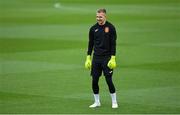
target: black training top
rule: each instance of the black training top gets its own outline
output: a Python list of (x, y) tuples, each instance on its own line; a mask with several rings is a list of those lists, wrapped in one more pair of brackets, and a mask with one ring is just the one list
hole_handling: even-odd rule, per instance
[(90, 28), (89, 33), (89, 38), (88, 49), (87, 54), (90, 55), (91, 55), (93, 48), (94, 50), (94, 55), (97, 56), (108, 56), (115, 55), (116, 53), (116, 37), (117, 39), (116, 31), (115, 27), (110, 23), (107, 20), (106, 23), (104, 25), (100, 25), (97, 23)]

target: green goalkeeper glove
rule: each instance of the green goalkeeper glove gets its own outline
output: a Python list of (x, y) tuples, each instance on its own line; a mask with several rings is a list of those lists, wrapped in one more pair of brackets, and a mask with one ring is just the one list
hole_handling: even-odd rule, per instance
[(116, 67), (116, 65), (115, 56), (111, 56), (111, 58), (108, 63), (107, 66), (111, 69), (117, 68)]
[(87, 55), (85, 63), (85, 68), (90, 70), (91, 68), (92, 63), (91, 60), (91, 56), (89, 55)]

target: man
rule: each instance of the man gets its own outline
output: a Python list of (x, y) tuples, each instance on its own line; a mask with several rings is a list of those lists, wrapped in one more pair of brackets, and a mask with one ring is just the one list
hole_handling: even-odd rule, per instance
[[(117, 37), (115, 28), (110, 22), (106, 21), (106, 10), (104, 9), (98, 9), (96, 15), (96, 17), (97, 23), (90, 28), (89, 33), (89, 38), (88, 47), (87, 56), (85, 64), (85, 68), (89, 69), (91, 70), (92, 82), (92, 87), (94, 95), (94, 100), (95, 100), (93, 104), (88, 107), (93, 108), (100, 106), (101, 106), (99, 95), (99, 88), (98, 84), (99, 78), (103, 72), (104, 75), (106, 79), (106, 83), (107, 83), (112, 100), (112, 108), (118, 108), (118, 105), (116, 99), (116, 94), (114, 85), (112, 81), (113, 70), (116, 66), (115, 56), (116, 52), (116, 39)], [(91, 63), (91, 57), (92, 51), (94, 51), (93, 55), (93, 59)]]

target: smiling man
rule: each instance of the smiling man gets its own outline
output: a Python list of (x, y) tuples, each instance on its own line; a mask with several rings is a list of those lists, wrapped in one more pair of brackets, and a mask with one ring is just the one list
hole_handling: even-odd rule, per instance
[[(102, 71), (106, 79), (106, 83), (107, 83), (112, 100), (112, 108), (118, 108), (118, 105), (116, 99), (116, 94), (115, 87), (112, 81), (113, 70), (116, 66), (115, 56), (116, 52), (116, 37), (117, 39), (116, 31), (115, 27), (109, 22), (106, 19), (106, 10), (104, 9), (98, 9), (96, 15), (96, 17), (97, 23), (90, 28), (89, 33), (89, 38), (87, 55), (85, 64), (85, 68), (89, 69), (91, 70), (92, 82), (92, 88), (94, 96), (94, 100), (95, 100), (93, 104), (88, 107), (93, 108), (101, 106), (99, 95), (99, 88), (98, 81), (99, 83), (99, 78), (102, 74)], [(92, 62), (91, 59), (91, 55), (94, 50)]]

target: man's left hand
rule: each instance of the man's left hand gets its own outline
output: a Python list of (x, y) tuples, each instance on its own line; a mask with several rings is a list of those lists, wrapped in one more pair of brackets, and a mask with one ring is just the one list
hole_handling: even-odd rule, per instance
[(116, 63), (115, 56), (111, 56), (111, 58), (108, 63), (107, 66), (111, 69), (117, 68), (116, 67)]

